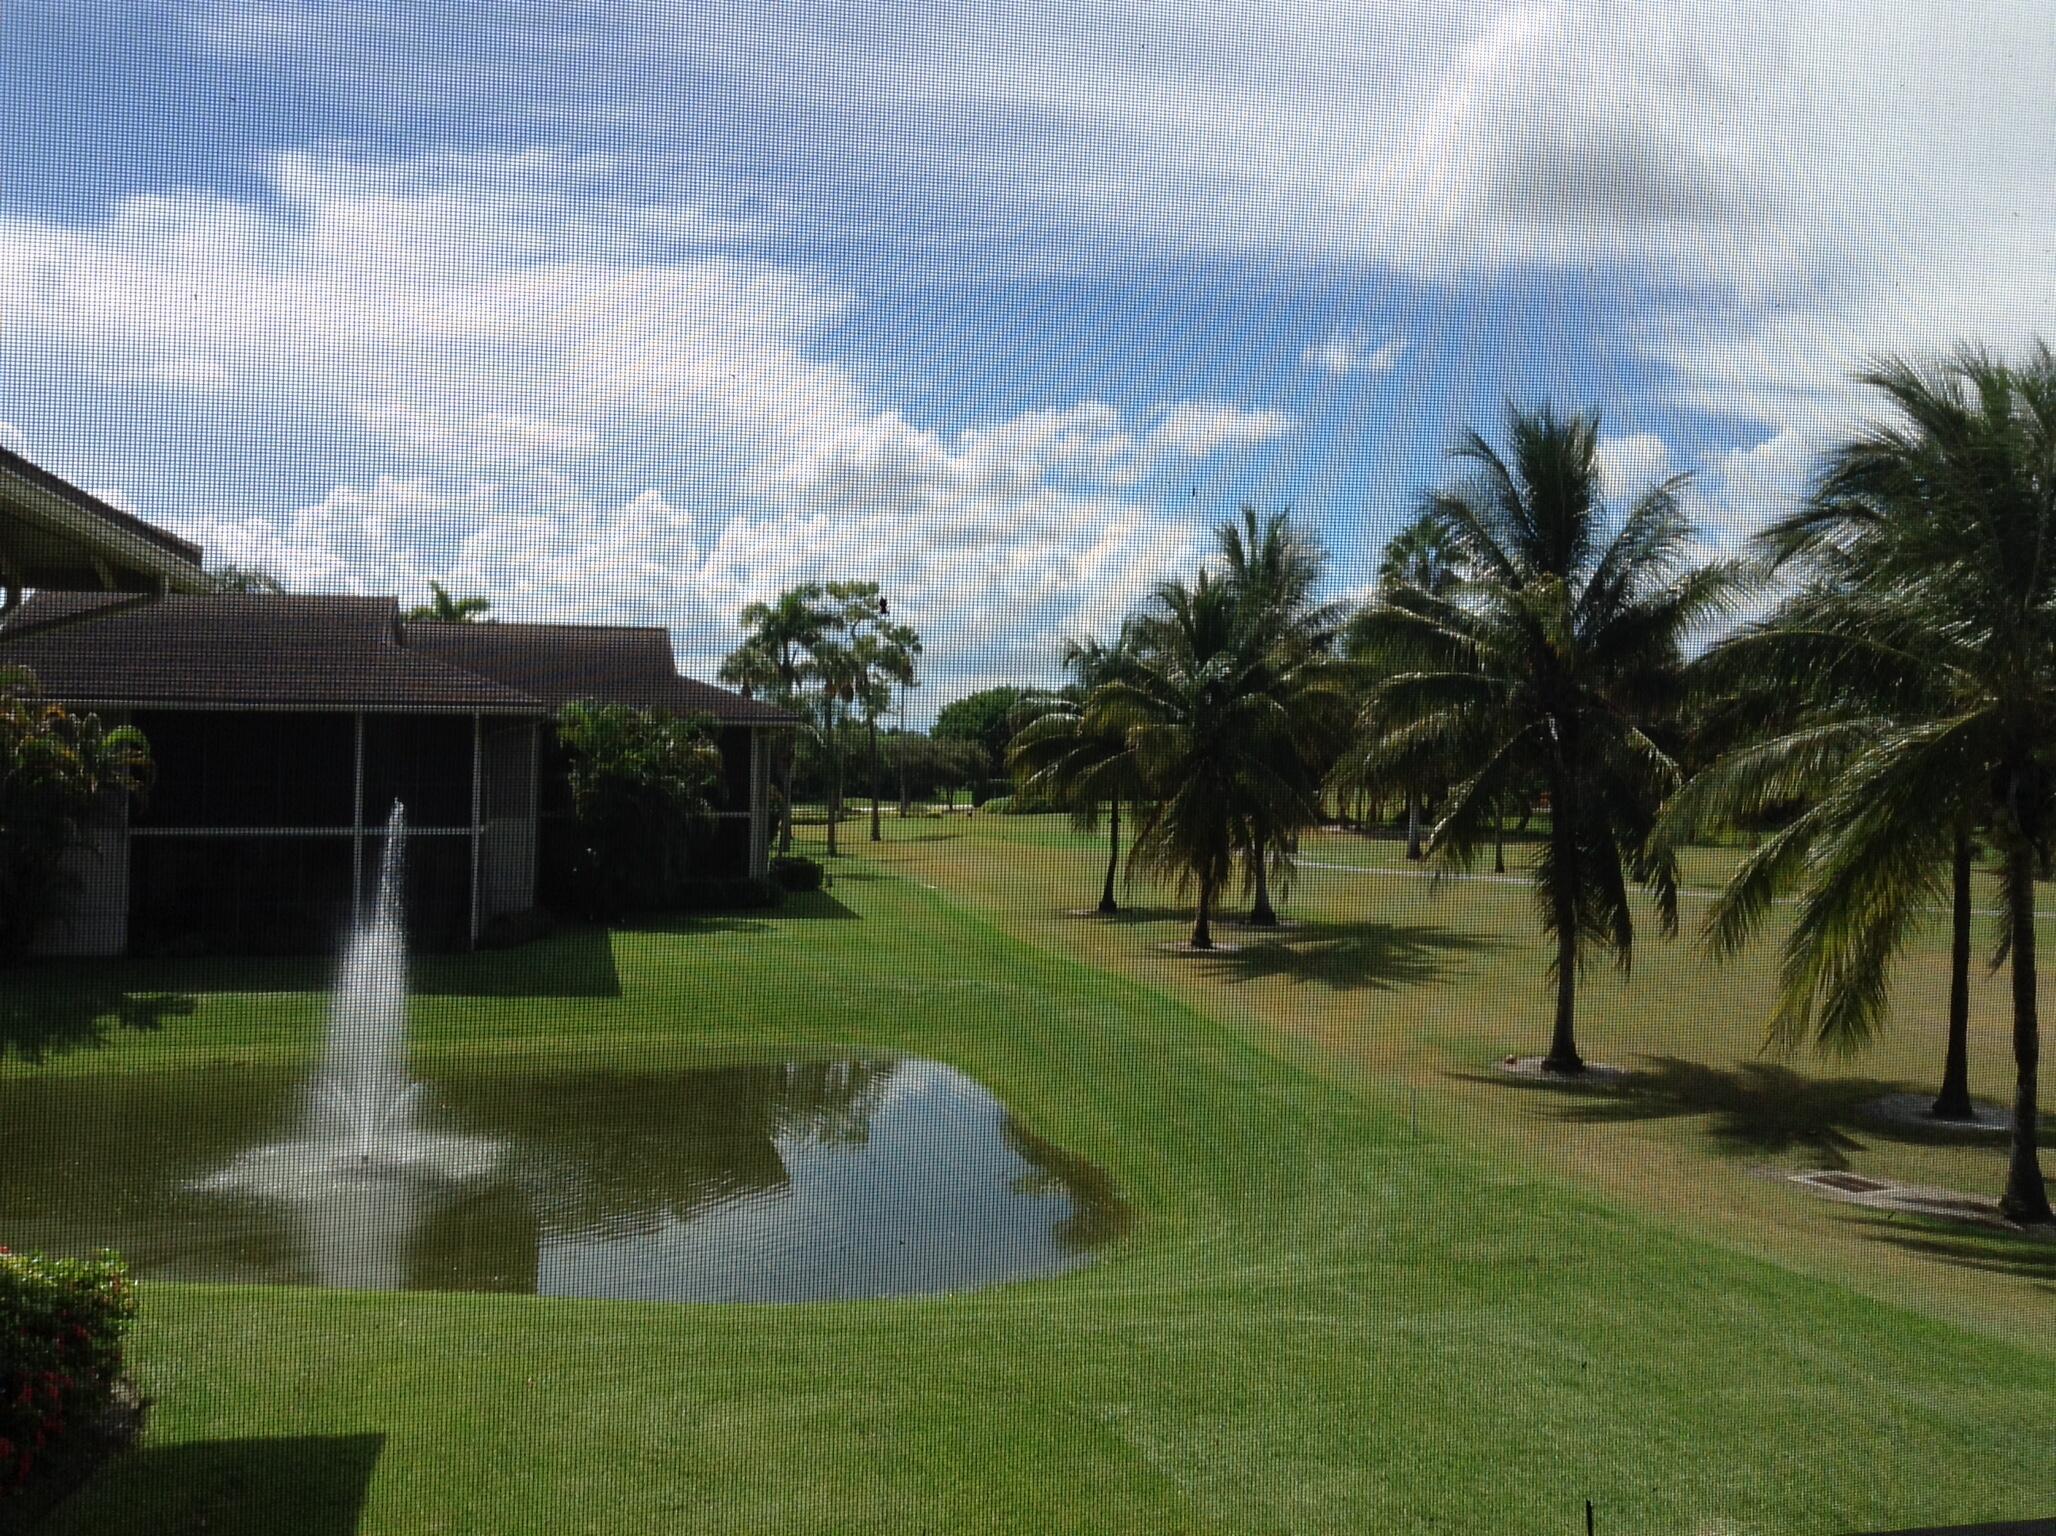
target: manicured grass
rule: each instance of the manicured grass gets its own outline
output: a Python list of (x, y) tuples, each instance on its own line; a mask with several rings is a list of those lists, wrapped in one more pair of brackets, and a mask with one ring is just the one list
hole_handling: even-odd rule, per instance
[[(2056, 1354), (1992, 1314), (1973, 1328), (1750, 1252), (1715, 1220), (1710, 1238), (1661, 1201), (1622, 1198), (1571, 1152), (1577, 1141), (1676, 1122), (1580, 1122), (1499, 1085), (1463, 1086), (1491, 1030), (1476, 1020), (1480, 969), (1504, 966), (1525, 941), (1450, 917), (1352, 916), (1315, 953), (1185, 965), (1149, 949), (1162, 918), (1106, 926), (1053, 917), (1092, 858), (1052, 824), (908, 824), (909, 839), (838, 862), (832, 888), (771, 915), (557, 939), (524, 953), (430, 962), (417, 1008), (417, 1068), (532, 1052), (640, 1065), (851, 1044), (940, 1057), (988, 1083), (1040, 1134), (1112, 1171), (1138, 1216), (1131, 1236), (1094, 1268), (1063, 1279), (950, 1298), (768, 1309), (166, 1285), (146, 1288), (135, 1360), (156, 1405), (146, 1444), (62, 1511), (60, 1532), (1224, 1531), (1578, 1531), (1590, 1497), (1602, 1532), (1825, 1531), (2042, 1513), (2056, 1417)], [(306, 1060), (319, 1031), (318, 970), (194, 965), (47, 967), (10, 977), (0, 1028), (42, 1053), (2, 1071), (139, 1072), (203, 1061)], [(1490, 1129), (1467, 1097), (1547, 1130), (1536, 1142)], [(1437, 1053), (1454, 1086), (1406, 1101)], [(1368, 1041), (1383, 1032), (1406, 1072), (1387, 1080)], [(1502, 1003), (1502, 1025), (1531, 1014), (1527, 983)]]

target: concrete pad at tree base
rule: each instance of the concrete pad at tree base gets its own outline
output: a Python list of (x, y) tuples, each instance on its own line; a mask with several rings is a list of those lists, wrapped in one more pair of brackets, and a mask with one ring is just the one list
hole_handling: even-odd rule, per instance
[(1159, 951), (1174, 954), (1199, 957), (1230, 955), (1239, 952), (1241, 946), (1230, 943), (1216, 943), (1209, 948), (1197, 948), (1186, 942), (1163, 942), (1155, 946)]
[(1617, 1065), (1586, 1061), (1581, 1072), (1572, 1075), (1544, 1070), (1544, 1056), (1505, 1056), (1497, 1064), (1498, 1071), (1539, 1082), (1568, 1087), (1612, 1086), (1620, 1084), (1631, 1075), (1628, 1069)]
[(1862, 1118), (1877, 1124), (1947, 1135), (1978, 1136), (1998, 1136), (2011, 1134), (2013, 1119), (2011, 1110), (1985, 1101), (1973, 1101), (1975, 1120), (1967, 1121), (1937, 1118), (1931, 1114), (1933, 1094), (1901, 1093), (1886, 1096), (1863, 1106)]

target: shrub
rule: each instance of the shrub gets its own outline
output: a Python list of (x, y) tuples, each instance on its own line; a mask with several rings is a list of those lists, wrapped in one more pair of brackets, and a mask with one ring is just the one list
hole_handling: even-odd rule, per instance
[(573, 860), (575, 890), (589, 916), (604, 917), (674, 905), (676, 888), (691, 877), (682, 860), (690, 836), (722, 791), (722, 759), (707, 718), (677, 719), (660, 710), (571, 703), (559, 715), (558, 736), (568, 759), (567, 775), (576, 820), (578, 845)]
[(985, 798), (976, 808), (981, 811), (990, 814), (1011, 814), (1013, 809), (1013, 797), (1009, 795), (999, 795)]
[(825, 867), (819, 862), (806, 856), (776, 856), (770, 862), (770, 876), (773, 881), (788, 892), (806, 892), (822, 888)]
[(135, 1293), (125, 1265), (110, 1252), (88, 1259), (51, 1259), (39, 1254), (14, 1254), (0, 1248), (0, 1499), (23, 1492), (42, 1466), (71, 1439), (92, 1430), (108, 1412), (121, 1371), (124, 1339), (135, 1312)]
[(151, 769), (147, 743), (134, 727), (106, 728), (95, 714), (73, 712), (44, 698), (31, 674), (0, 667), (0, 955), (26, 950), (66, 882), (65, 856), (88, 845), (88, 826), (103, 796), (139, 791), (147, 785)]

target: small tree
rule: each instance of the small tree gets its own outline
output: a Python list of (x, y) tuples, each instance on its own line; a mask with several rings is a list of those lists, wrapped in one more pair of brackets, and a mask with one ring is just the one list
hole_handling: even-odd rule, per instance
[(491, 600), (480, 596), (455, 597), (438, 582), (430, 580), (432, 602), (409, 609), (404, 616), (408, 621), (457, 623), (476, 622), (490, 622)]
[(581, 835), (581, 881), (595, 915), (612, 916), (633, 908), (660, 905), (674, 898), (685, 869), (684, 847), (722, 792), (722, 760), (705, 718), (680, 719), (659, 711), (573, 702), (559, 717), (559, 738), (569, 758), (568, 782)]
[(106, 728), (96, 714), (75, 712), (43, 698), (34, 677), (25, 671), (0, 669), (0, 957), (25, 950), (52, 910), (54, 899), (66, 884), (65, 855), (89, 846), (86, 830), (94, 809), (104, 796), (141, 791), (152, 773), (147, 741), (133, 726)]

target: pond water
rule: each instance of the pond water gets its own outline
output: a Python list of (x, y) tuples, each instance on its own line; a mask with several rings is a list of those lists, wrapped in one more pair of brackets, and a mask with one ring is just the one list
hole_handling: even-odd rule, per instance
[(0, 1082), (0, 1120), (9, 1153), (0, 1169), (0, 1242), (66, 1254), (112, 1245), (146, 1278), (299, 1284), (345, 1288), (475, 1290), (621, 1299), (788, 1302), (957, 1291), (1078, 1268), (1124, 1226), (1123, 1206), (1103, 1173), (1035, 1138), (981, 1085), (944, 1064), (914, 1059), (850, 1058), (732, 1065), (666, 1072), (560, 1069), (429, 1076), (418, 1107), (420, 1155), (354, 1166), (301, 1161), (305, 1076), (249, 1066)]

